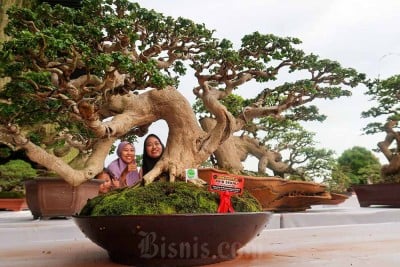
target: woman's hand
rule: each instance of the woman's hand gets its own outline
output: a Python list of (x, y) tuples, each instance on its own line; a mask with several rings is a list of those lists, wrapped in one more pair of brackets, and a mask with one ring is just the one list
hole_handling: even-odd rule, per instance
[(127, 165), (127, 172), (137, 171), (137, 166), (136, 162), (133, 162)]

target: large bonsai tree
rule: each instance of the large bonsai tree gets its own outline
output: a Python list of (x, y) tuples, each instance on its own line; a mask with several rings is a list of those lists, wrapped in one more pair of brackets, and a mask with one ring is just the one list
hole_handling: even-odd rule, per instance
[(381, 171), (382, 179), (386, 182), (400, 182), (400, 133), (398, 123), (400, 119), (400, 75), (396, 75), (385, 79), (377, 79), (368, 83), (368, 89), (367, 94), (371, 96), (371, 100), (376, 104), (368, 110), (362, 113), (362, 116), (366, 118), (371, 117), (380, 119), (379, 121), (370, 123), (364, 128), (365, 133), (369, 134), (384, 133), (386, 138), (378, 143), (378, 151), (382, 152), (389, 163), (382, 166)]
[[(78, 185), (91, 178), (103, 168), (104, 161), (115, 141), (143, 136), (151, 124), (159, 120), (166, 120), (169, 130), (165, 153), (154, 169), (143, 178), (149, 183), (162, 172), (169, 171), (171, 181), (183, 176), (185, 168), (198, 166), (213, 154), (225, 155), (217, 161), (219, 166), (229, 166), (231, 171), (241, 171), (242, 167), (236, 156), (240, 142), (248, 142), (256, 147), (265, 144), (256, 133), (260, 125), (266, 125), (266, 120), (281, 123), (286, 120), (323, 120), (317, 108), (310, 104), (317, 99), (332, 99), (350, 95), (349, 88), (357, 85), (365, 77), (352, 69), (343, 68), (336, 62), (305, 53), (296, 47), (302, 42), (295, 38), (286, 38), (255, 32), (243, 37), (241, 46), (236, 50), (228, 39), (219, 40), (213, 37), (213, 31), (188, 19), (168, 17), (125, 0), (83, 0), (81, 9), (71, 9), (58, 6), (51, 8), (47, 3), (30, 9), (13, 8), (8, 11), (10, 21), (5, 31), (12, 39), (1, 44), (0, 75), (11, 79), (0, 93), (0, 142), (16, 149), (23, 149), (32, 160), (56, 172), (72, 185)], [(280, 163), (280, 152), (264, 145), (260, 158), (262, 165), (277, 168), (276, 172), (285, 172), (291, 168)], [(85, 164), (74, 167), (57, 157), (55, 151), (76, 148)], [(180, 90), (192, 90), (209, 115), (197, 118), (193, 109)], [(229, 103), (234, 91), (246, 84), (254, 97), (246, 99), (239, 105)], [(199, 84), (194, 88), (179, 88), (179, 77), (190, 74)], [(251, 149), (242, 145), (241, 150)]]

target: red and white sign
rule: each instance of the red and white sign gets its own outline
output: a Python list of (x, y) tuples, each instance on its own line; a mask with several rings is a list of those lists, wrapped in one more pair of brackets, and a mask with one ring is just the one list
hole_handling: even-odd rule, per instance
[(229, 175), (217, 173), (212, 173), (210, 181), (209, 190), (215, 192), (219, 193), (220, 197), (220, 204), (218, 208), (218, 213), (234, 212), (231, 201), (231, 196), (234, 195), (243, 193), (244, 183), (244, 178), (239, 176)]

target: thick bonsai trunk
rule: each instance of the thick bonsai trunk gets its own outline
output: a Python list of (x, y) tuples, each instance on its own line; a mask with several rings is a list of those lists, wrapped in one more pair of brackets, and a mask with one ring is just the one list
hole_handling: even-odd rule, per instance
[(400, 183), (400, 155), (394, 155), (391, 159), (389, 163), (382, 166), (381, 170), (381, 174), (384, 181), (390, 183), (388, 182), (393, 182)]
[(0, 136), (3, 141), (8, 139), (9, 143), (16, 147), (24, 149), (27, 155), (32, 161), (36, 162), (50, 170), (54, 171), (67, 182), (73, 186), (77, 186), (91, 179), (103, 169), (104, 160), (108, 154), (110, 148), (116, 139), (112, 138), (103, 139), (95, 145), (91, 156), (87, 161), (84, 168), (78, 170), (73, 168), (60, 158), (33, 143), (27, 138), (16, 128), (10, 127), (7, 134), (3, 134), (7, 131), (3, 129), (0, 130)]
[[(225, 170), (228, 170), (233, 173), (240, 173), (243, 169), (243, 163), (250, 154), (259, 160), (258, 167), (258, 172), (264, 174), (265, 174), (267, 168), (273, 171), (275, 175), (283, 176), (283, 173), (290, 173), (292, 170), (286, 163), (282, 162), (282, 157), (280, 153), (268, 150), (256, 140), (245, 136), (232, 136), (222, 143), (214, 153), (215, 159), (216, 157), (218, 167)], [(216, 125), (216, 121), (210, 118), (205, 118), (200, 121), (202, 128), (207, 131)]]
[(138, 128), (147, 126), (158, 120), (165, 120), (169, 128), (169, 133), (164, 154), (153, 170), (144, 176), (146, 183), (150, 183), (159, 175), (164, 172), (169, 172), (171, 182), (177, 177), (184, 178), (185, 168), (195, 168), (205, 161), (231, 133), (221, 111), (222, 117), (219, 124), (211, 128), (206, 132), (202, 130), (187, 99), (174, 88), (170, 87), (162, 90), (151, 90), (139, 95), (130, 94), (113, 96), (109, 103), (110, 107), (116, 114), (111, 121), (103, 122), (91, 116), (86, 122), (93, 132), (99, 138), (90, 156), (84, 166), (78, 170), (73, 168), (59, 158), (34, 144), (21, 133), (17, 127), (0, 128), (0, 140), (19, 148), (25, 149), (30, 159), (57, 173), (72, 185), (78, 185), (92, 178), (102, 170), (104, 161), (112, 145), (116, 139)]
[[(243, 166), (242, 162), (246, 159), (248, 154), (246, 150), (240, 149), (241, 146), (237, 147), (236, 137), (232, 136), (223, 142), (224, 143), (220, 145), (216, 151), (214, 151), (214, 155), (217, 162), (218, 168), (226, 170), (232, 173), (239, 173), (243, 170)], [(199, 121), (202, 127), (206, 132), (210, 129), (215, 126), (216, 122), (213, 118), (204, 118)]]
[[(381, 171), (381, 175), (385, 182), (400, 182), (400, 156), (398, 153), (400, 150), (400, 132), (395, 131), (394, 128), (398, 123), (398, 121), (388, 121), (385, 125), (386, 135), (384, 140), (378, 143), (378, 146), (388, 161), (389, 163), (382, 166)], [(392, 143), (395, 143), (395, 149), (391, 148)]]

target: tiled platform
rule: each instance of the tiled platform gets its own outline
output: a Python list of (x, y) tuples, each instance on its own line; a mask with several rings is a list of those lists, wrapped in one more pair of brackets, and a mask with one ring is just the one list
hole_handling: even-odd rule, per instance
[[(216, 267), (223, 266), (267, 266), (278, 267), (293, 266), (300, 267), (307, 266), (340, 267), (344, 266), (355, 267), (375, 266), (386, 267), (397, 267), (400, 263), (400, 209), (393, 209), (381, 207), (359, 208), (356, 200), (353, 196), (346, 202), (336, 206), (316, 206), (304, 212), (274, 214), (266, 230), (238, 252), (238, 257), (234, 260), (211, 265)], [(60, 267), (123, 266), (110, 261), (106, 252), (86, 238), (70, 218), (62, 218), (47, 220), (34, 220), (29, 211), (16, 212), (0, 211), (0, 267), (32, 267), (39, 266)]]

